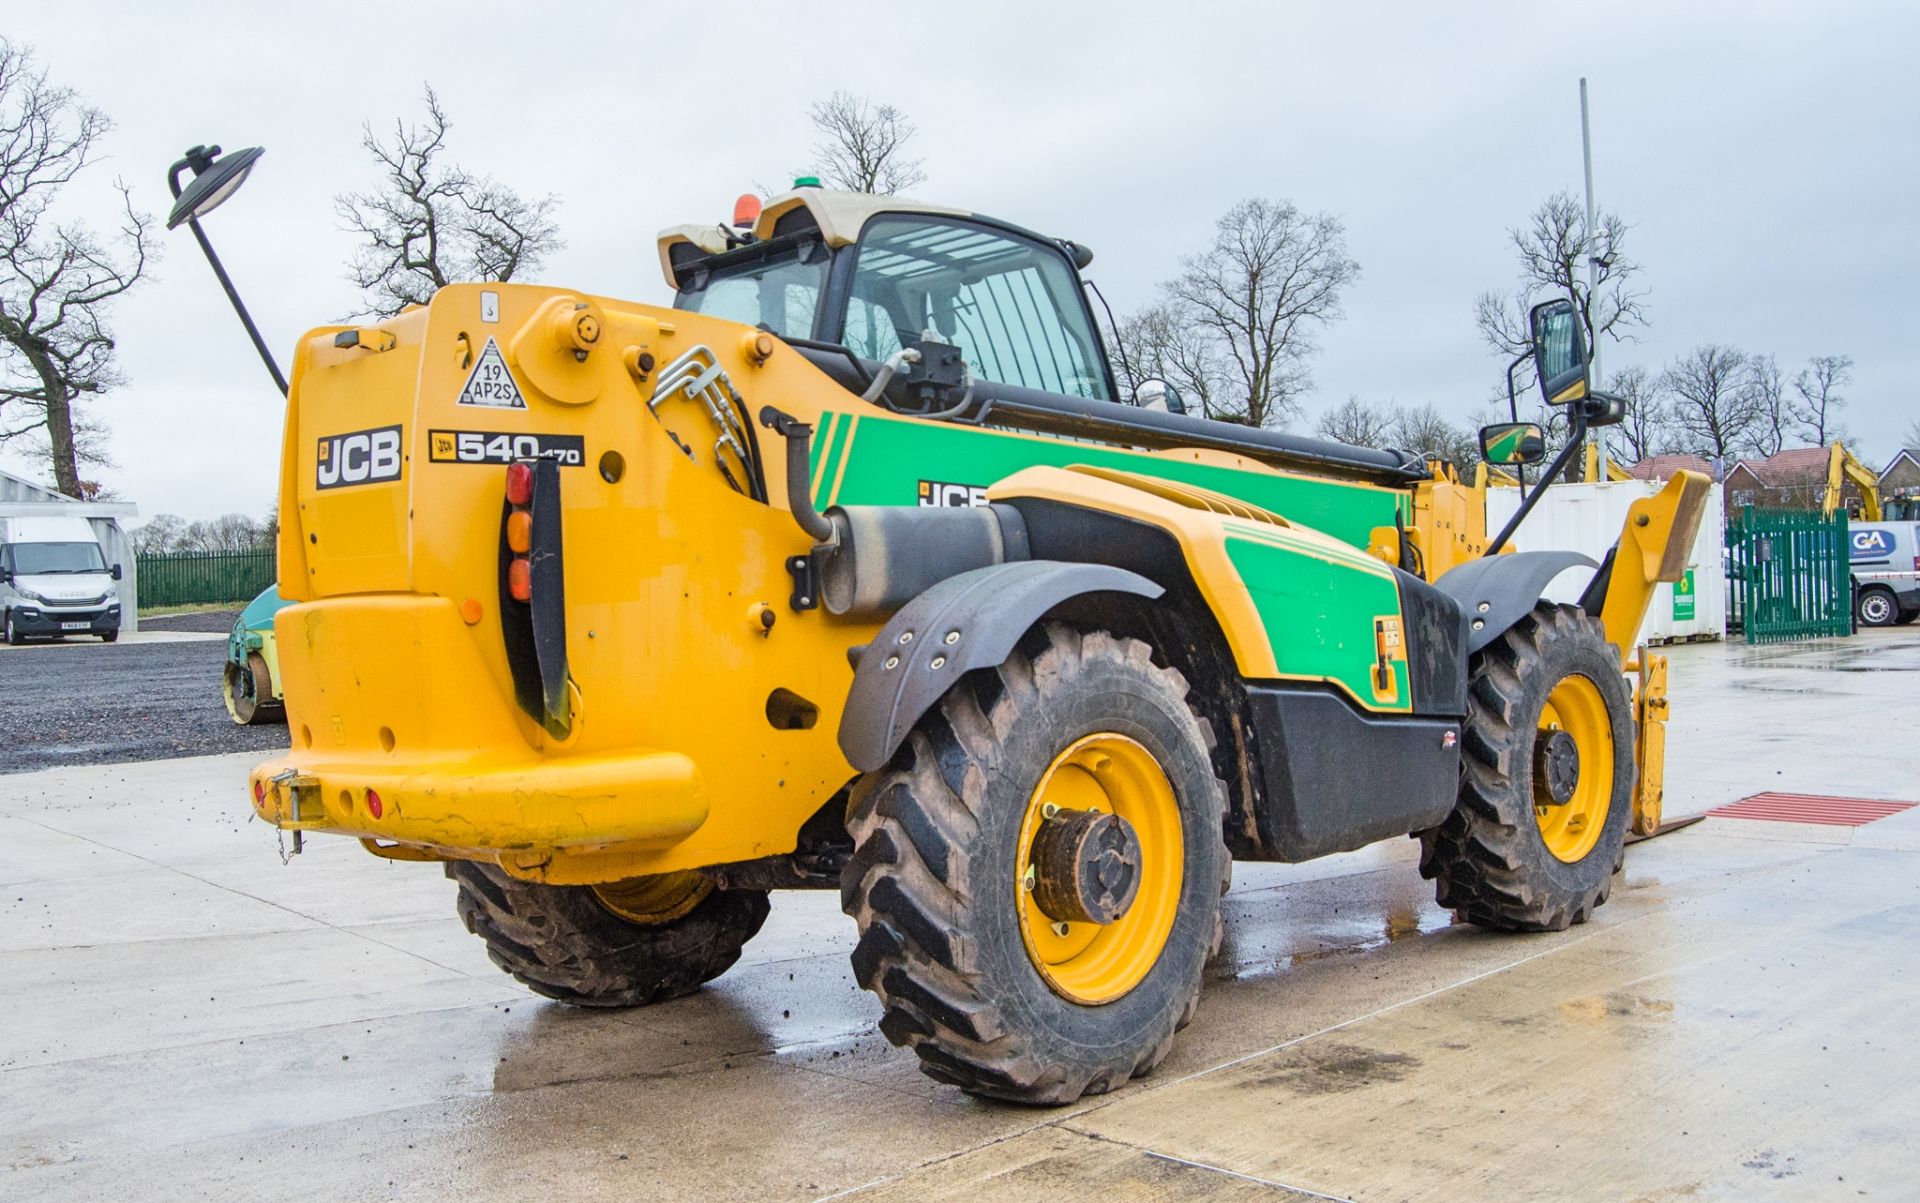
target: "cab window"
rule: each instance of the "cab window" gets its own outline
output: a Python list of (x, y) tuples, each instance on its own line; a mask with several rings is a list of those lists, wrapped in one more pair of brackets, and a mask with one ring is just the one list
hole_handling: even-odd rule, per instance
[(1101, 360), (1074, 273), (1059, 251), (1008, 232), (967, 222), (899, 215), (877, 217), (867, 224), (860, 240), (841, 341), (861, 356), (881, 360), (929, 331), (959, 347), (977, 378), (1082, 398), (1110, 400)]
[(816, 243), (795, 246), (754, 248), (725, 257), (697, 273), (683, 286), (675, 300), (676, 308), (718, 317), (750, 326), (763, 326), (781, 338), (811, 338), (827, 260)]

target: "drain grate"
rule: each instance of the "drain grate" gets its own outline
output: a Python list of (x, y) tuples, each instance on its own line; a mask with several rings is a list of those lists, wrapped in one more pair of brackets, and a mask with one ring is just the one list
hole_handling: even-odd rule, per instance
[(1915, 806), (1913, 802), (1771, 792), (1763, 792), (1705, 812), (1712, 817), (1841, 826), (1858, 826), (1902, 812)]

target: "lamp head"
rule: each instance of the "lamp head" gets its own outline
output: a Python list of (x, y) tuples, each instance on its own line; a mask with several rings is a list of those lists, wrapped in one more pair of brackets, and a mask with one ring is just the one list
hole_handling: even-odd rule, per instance
[[(175, 186), (176, 201), (167, 219), (168, 230), (202, 218), (227, 200), (247, 178), (255, 162), (264, 152), (264, 148), (254, 147), (223, 155), (220, 146), (191, 147), (174, 167), (169, 179)], [(183, 190), (177, 187), (178, 174), (183, 169), (192, 169), (194, 177)]]

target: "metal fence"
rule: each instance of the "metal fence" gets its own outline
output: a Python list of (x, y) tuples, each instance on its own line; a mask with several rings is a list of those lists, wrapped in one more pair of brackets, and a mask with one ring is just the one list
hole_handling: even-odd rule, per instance
[(1848, 518), (1844, 510), (1827, 517), (1812, 511), (1764, 509), (1747, 505), (1731, 516), (1726, 533), (1729, 615), (1729, 629), (1742, 629), (1747, 643), (1766, 643), (1851, 634), (1853, 626)]
[(175, 553), (138, 556), (138, 605), (141, 610), (189, 604), (243, 603), (252, 599), (276, 579), (276, 563), (273, 549), (243, 552)]

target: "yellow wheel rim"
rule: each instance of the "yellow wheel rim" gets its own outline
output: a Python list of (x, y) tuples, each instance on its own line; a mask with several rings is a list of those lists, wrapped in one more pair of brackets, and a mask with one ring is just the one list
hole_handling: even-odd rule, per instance
[[(1019, 832), (1014, 887), (1023, 943), (1031, 962), (1054, 992), (1076, 1003), (1098, 1005), (1116, 1001), (1140, 983), (1157, 963), (1176, 919), (1183, 882), (1183, 839), (1178, 802), (1168, 777), (1150, 752), (1138, 742), (1116, 733), (1097, 733), (1078, 740), (1054, 758), (1030, 796)], [(1140, 886), (1131, 907), (1112, 924), (1080, 923), (1059, 925), (1040, 909), (1027, 885), (1034, 841), (1051, 807), (1116, 814), (1132, 825), (1140, 850)]]
[(1578, 774), (1570, 799), (1562, 805), (1535, 805), (1536, 820), (1545, 846), (1558, 861), (1575, 864), (1591, 852), (1606, 825), (1614, 789), (1615, 744), (1607, 707), (1598, 687), (1586, 677), (1574, 675), (1560, 680), (1550, 693), (1539, 720), (1540, 735), (1563, 730), (1572, 738), (1578, 754)]
[(713, 891), (713, 878), (696, 871), (682, 871), (591, 886), (601, 904), (618, 917), (642, 926), (660, 926), (678, 920), (689, 913)]

